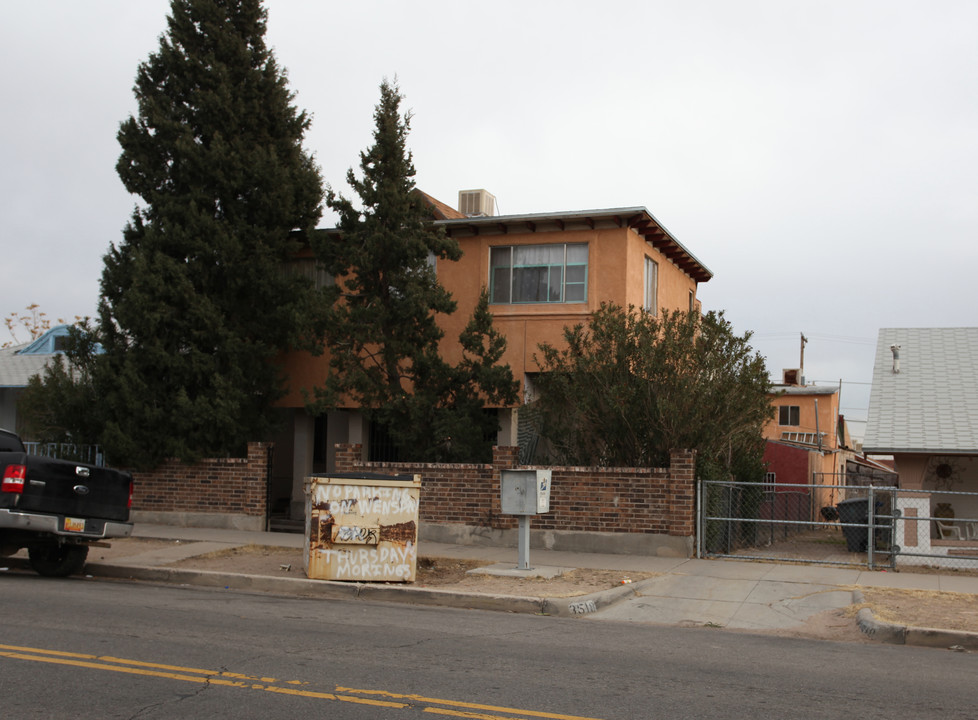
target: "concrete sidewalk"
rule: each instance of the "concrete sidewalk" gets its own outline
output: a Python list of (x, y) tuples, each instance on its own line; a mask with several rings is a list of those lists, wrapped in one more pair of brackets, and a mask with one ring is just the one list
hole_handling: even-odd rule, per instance
[[(168, 568), (167, 564), (186, 558), (236, 546), (253, 545), (305, 548), (303, 534), (258, 532), (136, 524), (134, 538), (180, 540), (179, 544), (106, 563), (89, 563), (86, 572), (93, 575), (340, 598), (348, 597), (570, 616), (664, 625), (695, 625), (765, 631), (801, 626), (812, 614), (862, 601), (854, 586), (909, 589), (978, 594), (978, 577), (869, 571), (850, 568), (724, 560), (706, 560), (554, 551), (532, 548), (529, 553), (530, 564), (537, 570), (582, 568), (657, 573), (656, 577), (590, 595), (568, 598), (524, 598), (480, 595), (407, 585), (337, 582), (299, 578), (260, 577)], [(937, 631), (927, 632), (878, 622), (866, 611), (860, 611), (860, 625), (871, 637), (886, 642), (978, 649), (978, 634)], [(482, 547), (420, 542), (419, 556), (474, 560), (513, 571), (518, 561), (516, 548)]]

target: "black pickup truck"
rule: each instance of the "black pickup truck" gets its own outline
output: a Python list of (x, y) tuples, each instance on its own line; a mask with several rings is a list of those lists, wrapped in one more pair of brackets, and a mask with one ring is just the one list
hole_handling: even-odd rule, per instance
[(28, 454), (19, 437), (11, 432), (0, 429), (0, 556), (12, 555), (22, 548), (27, 548), (30, 564), (39, 574), (47, 576), (65, 576), (80, 572), (85, 564), (90, 544), (104, 539), (131, 536), (132, 525), (129, 521), (133, 482), (129, 473), (91, 465)]

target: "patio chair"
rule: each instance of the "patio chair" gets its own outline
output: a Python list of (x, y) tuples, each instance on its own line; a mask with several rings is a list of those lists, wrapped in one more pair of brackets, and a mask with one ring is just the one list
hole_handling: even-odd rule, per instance
[(938, 530), (941, 539), (950, 539), (963, 540), (964, 538), (960, 528), (950, 523), (939, 520), (935, 520)]

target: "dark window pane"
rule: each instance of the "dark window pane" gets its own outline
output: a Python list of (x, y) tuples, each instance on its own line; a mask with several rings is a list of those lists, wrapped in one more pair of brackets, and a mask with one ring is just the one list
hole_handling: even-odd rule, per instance
[(491, 276), (490, 301), (498, 304), (511, 302), (510, 287), (510, 268), (506, 267), (500, 268), (493, 268)]
[(580, 265), (569, 265), (567, 268), (567, 283), (582, 283), (585, 281), (586, 271), (586, 266)]
[(514, 269), (513, 276), (513, 302), (521, 303), (540, 302), (545, 302), (547, 295), (547, 267), (527, 267)]
[(562, 268), (559, 266), (551, 266), (549, 276), (549, 290), (547, 298), (549, 302), (561, 302), (562, 298)]

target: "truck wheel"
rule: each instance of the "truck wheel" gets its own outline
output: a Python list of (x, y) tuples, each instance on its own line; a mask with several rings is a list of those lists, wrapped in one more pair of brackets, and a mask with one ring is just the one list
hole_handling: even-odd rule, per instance
[(39, 575), (50, 577), (65, 577), (80, 572), (86, 563), (89, 547), (85, 545), (57, 544), (39, 544), (29, 546), (28, 550), (29, 560), (32, 567)]

